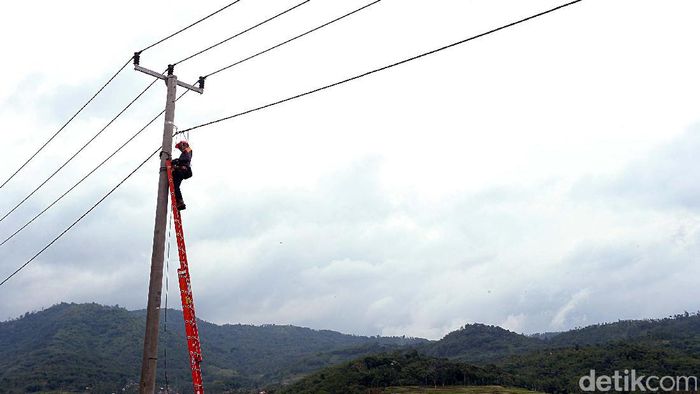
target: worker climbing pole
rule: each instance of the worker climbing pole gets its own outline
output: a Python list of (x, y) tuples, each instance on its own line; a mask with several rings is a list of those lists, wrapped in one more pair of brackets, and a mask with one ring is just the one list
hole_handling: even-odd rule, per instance
[[(174, 128), (176, 92), (178, 86), (202, 94), (204, 87), (204, 77), (199, 77), (199, 87), (179, 81), (174, 72), (174, 65), (169, 65), (165, 73), (160, 73), (140, 66), (140, 51), (133, 56), (135, 70), (165, 81), (167, 87), (164, 125), (157, 198), (151, 266), (146, 314), (146, 324), (139, 394), (153, 394), (155, 390), (156, 374), (158, 355), (158, 341), (162, 286), (165, 236), (167, 222), (168, 190), (173, 191), (173, 183), (171, 169), (172, 140)], [(178, 210), (176, 225), (178, 226), (177, 235), (181, 259), (181, 268), (178, 272), (180, 285), (182, 292), (183, 308), (194, 381), (195, 394), (202, 393), (200, 364), (201, 354), (192, 301), (192, 297), (182, 235), (181, 219)], [(185, 257), (183, 270), (183, 256)]]
[(180, 266), (177, 271), (178, 275), (185, 327), (188, 346), (190, 364), (193, 382), (194, 393), (199, 394), (203, 393), (202, 377), (200, 364), (202, 360), (202, 355), (196, 318), (193, 295), (191, 285), (181, 216), (178, 207), (172, 170), (172, 161), (167, 159), (166, 164), (171, 199), (172, 215), (174, 224), (180, 262)]

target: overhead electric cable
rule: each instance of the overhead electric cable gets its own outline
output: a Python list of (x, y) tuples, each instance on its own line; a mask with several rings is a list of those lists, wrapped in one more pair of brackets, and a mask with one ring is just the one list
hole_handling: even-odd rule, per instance
[[(582, 1), (584, 0), (576, 0), (551, 9), (483, 33), (439, 48), (372, 71), (338, 82), (272, 103), (246, 111), (179, 131), (173, 135), (184, 133), (199, 128), (254, 112), (320, 91), (375, 73), (452, 47), (521, 23), (544, 15)], [(126, 181), (130, 177), (137, 171), (161, 149), (159, 146), (140, 164), (87, 211), (43, 248), (0, 283), (1, 286), (38, 257), (42, 253), (64, 235), (93, 210)]]
[(216, 11), (200, 19), (185, 27), (150, 45), (139, 51), (139, 53), (143, 52), (181, 33), (194, 26), (215, 15), (221, 12), (237, 3), (242, 0), (236, 0), (223, 7)]
[(85, 108), (109, 85), (126, 66), (132, 61), (133, 57), (130, 57), (126, 62), (83, 106), (67, 121), (37, 150), (16, 170), (0, 185), (0, 189), (3, 187), (12, 179), (32, 160), (70, 123)]
[[(133, 55), (118, 70), (84, 105), (80, 107), (78, 111), (74, 114), (45, 142), (16, 170), (0, 185), (0, 189), (6, 185), (11, 180), (25, 167), (59, 134), (64, 130), (67, 125), (73, 121), (75, 117), (83, 111), (124, 69), (133, 59)], [(205, 20), (221, 12), (242, 0), (237, 0), (208, 15), (150, 45), (139, 51), (139, 53), (143, 52), (179, 34)]]
[(188, 132), (203, 127), (251, 113), (296, 99), (349, 82), (369, 75), (395, 67), (403, 64), (453, 47), (476, 39), (522, 23), (577, 3), (584, 0), (576, 0), (517, 21), (468, 38), (412, 57), (407, 59), (363, 73), (340, 81), (271, 103), (232, 115), (181, 130), (177, 134)]
[(219, 42), (197, 52), (172, 64), (177, 65), (182, 63), (190, 59), (210, 50), (231, 40), (240, 36), (277, 18), (311, 1), (312, 0), (306, 0), (294, 6), (263, 21), (240, 32)]
[(245, 62), (263, 54), (293, 41), (316, 31), (334, 23), (352, 15), (371, 6), (380, 2), (382, 0), (377, 0), (342, 16), (325, 23), (319, 26), (294, 37), (271, 47), (227, 66), (205, 75), (205, 78), (211, 76)]
[(68, 164), (90, 144), (115, 121), (129, 108), (144, 94), (153, 86), (158, 79), (155, 79), (126, 106), (114, 117), (97, 133), (92, 137), (66, 161), (48, 177), (11, 209), (0, 218), (0, 223), (17, 209), (41, 188)]
[[(138, 135), (156, 119), (163, 111), (157, 117), (153, 119), (112, 154), (96, 167), (39, 213), (8, 237), (1, 242), (0, 246), (2, 246), (57, 203), (74, 189), (88, 177), (115, 155), (121, 149)], [(245, 61), (261, 55), (322, 28), (347, 17), (381, 1), (377, 0), (373, 2), (355, 10), (295, 37), (258, 53), (234, 64), (239, 64)], [(303, 2), (238, 34), (239, 35), (288, 12), (310, 1), (311, 0), (307, 0)], [(177, 63), (180, 63), (204, 51), (200, 52), (182, 60)], [(214, 73), (217, 73), (224, 70), (220, 70)], [(181, 134), (180, 132), (175, 134)], [(1, 218), (1, 222), (4, 218)]]
[[(76, 183), (57, 198), (49, 205), (37, 214), (31, 219), (9, 236), (4, 239), (0, 244), (0, 247), (4, 245), (27, 227), (55, 205), (62, 199), (71, 192), (79, 185), (89, 177), (126, 146), (131, 142), (163, 114), (166, 110), (163, 110), (138, 131), (128, 139), (118, 148), (100, 163), (85, 175)], [(190, 91), (186, 90), (174, 101), (177, 101)]]
[(12, 273), (0, 282), (0, 286), (4, 285), (9, 280), (33, 261), (40, 255), (57, 241), (99, 205), (128, 179), (135, 173), (153, 157), (157, 154), (161, 147), (160, 147), (149, 155), (147, 159), (140, 164), (97, 202), (50, 242), (40, 250), (32, 257), (23, 264)]

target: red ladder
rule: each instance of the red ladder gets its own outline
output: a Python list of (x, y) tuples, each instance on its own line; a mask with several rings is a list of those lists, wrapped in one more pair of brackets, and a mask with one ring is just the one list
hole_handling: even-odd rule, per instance
[(184, 321), (189, 353), (193, 384), (195, 394), (203, 394), (203, 389), (201, 369), (200, 364), (202, 360), (202, 355), (196, 318), (192, 291), (191, 286), (181, 217), (177, 205), (174, 189), (174, 182), (172, 172), (172, 164), (170, 160), (166, 160), (167, 173), (170, 187), (171, 202), (180, 262), (180, 268), (177, 270), (178, 274)]

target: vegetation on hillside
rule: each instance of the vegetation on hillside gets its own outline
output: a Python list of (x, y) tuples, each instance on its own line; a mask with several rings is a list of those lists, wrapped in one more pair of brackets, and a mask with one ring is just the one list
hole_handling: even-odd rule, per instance
[(499, 364), (502, 369), (515, 377), (515, 385), (551, 393), (579, 392), (579, 379), (583, 376), (588, 375), (593, 368), (597, 376), (604, 375), (612, 376), (615, 371), (636, 370), (637, 375), (678, 376), (696, 376), (700, 368), (700, 358), (697, 354), (691, 355), (675, 349), (668, 349), (652, 344), (641, 344), (618, 342), (610, 344), (546, 350), (511, 357)]
[[(205, 385), (210, 392), (246, 392), (254, 388), (290, 386), (290, 392), (310, 392), (316, 388), (327, 390), (344, 386), (381, 389), (393, 385), (491, 384), (510, 385), (550, 392), (576, 392), (579, 378), (593, 369), (605, 374), (633, 368), (640, 373), (663, 375), (693, 375), (700, 367), (700, 315), (687, 313), (663, 319), (618, 322), (537, 336), (524, 336), (497, 327), (478, 324), (467, 325), (437, 341), (398, 337), (364, 337), (290, 326), (215, 325), (200, 320), (199, 325), (205, 359), (203, 366)], [(26, 314), (17, 319), (0, 323), (0, 388), (7, 393), (77, 391), (110, 392), (135, 389), (139, 376), (145, 313), (94, 304), (60, 304), (40, 312)], [(181, 313), (169, 310), (161, 333), (158, 386), (165, 386), (165, 372), (171, 389), (181, 392), (189, 392), (191, 382)]]
[[(502, 328), (477, 324), (469, 325), (449, 334), (440, 341), (417, 346), (423, 354), (447, 357), (453, 362), (466, 360), (491, 369), (492, 377), (501, 384), (508, 384), (523, 388), (552, 393), (579, 392), (579, 379), (594, 369), (598, 375), (613, 375), (614, 371), (635, 370), (641, 375), (676, 376), (695, 376), (700, 368), (700, 315), (684, 314), (663, 319), (619, 322), (592, 326), (563, 333), (529, 337), (507, 331)], [(378, 386), (367, 385), (367, 379), (372, 373), (350, 368), (366, 359), (359, 360), (341, 367), (327, 368), (295, 384), (293, 393), (312, 392), (318, 388), (332, 394), (336, 388), (348, 384), (361, 390)], [(420, 385), (427, 386), (433, 385), (424, 381)]]
[(523, 353), (540, 349), (547, 346), (545, 342), (536, 338), (514, 333), (499, 327), (480, 324), (471, 324), (448, 334), (440, 341), (423, 345), (420, 349), (424, 353), (432, 356), (449, 358), (469, 362), (489, 362), (504, 356)]
[(659, 319), (633, 320), (622, 320), (617, 322), (597, 324), (560, 333), (546, 340), (549, 346), (556, 347), (565, 347), (601, 344), (619, 341), (658, 340), (682, 340), (700, 335), (700, 314), (686, 313)]
[(404, 352), (398, 352), (365, 357), (337, 366), (327, 368), (311, 375), (292, 385), (278, 390), (284, 394), (338, 394), (342, 393), (351, 394), (364, 394), (373, 389), (383, 389), (393, 386), (445, 386), (468, 385), (509, 385), (513, 382), (513, 378), (494, 367), (479, 367), (445, 359), (441, 359), (422, 355), (415, 350)]
[(399, 387), (390, 387), (383, 390), (382, 393), (401, 394), (538, 394), (538, 393), (525, 389), (496, 386), (459, 386), (441, 387), (419, 386), (403, 386)]
[[(103, 306), (96, 304), (69, 304), (63, 303), (39, 312), (26, 314), (17, 319), (0, 323), (0, 386), (4, 392), (67, 391), (91, 389), (98, 392), (120, 391), (125, 387), (131, 387), (139, 380), (145, 321), (145, 313), (141, 311), (130, 312), (122, 308)], [(319, 330), (290, 326), (216, 325), (199, 320), (199, 326), (205, 360), (202, 366), (205, 385), (213, 392), (259, 387), (267, 384), (285, 382), (291, 377), (307, 374), (322, 367), (387, 349), (426, 341), (421, 339), (353, 336), (326, 330)], [(191, 379), (181, 312), (169, 310), (167, 320), (162, 316), (163, 329), (160, 336), (157, 385), (164, 388), (166, 370), (170, 388), (183, 392), (191, 390)]]

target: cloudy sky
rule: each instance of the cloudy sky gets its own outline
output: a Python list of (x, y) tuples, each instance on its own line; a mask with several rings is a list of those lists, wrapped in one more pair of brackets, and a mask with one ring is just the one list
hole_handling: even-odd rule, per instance
[[(467, 323), (483, 322), (526, 333), (559, 330), (619, 319), (660, 317), (699, 309), (700, 181), (695, 162), (700, 145), (700, 54), (697, 50), (699, 4), (695, 1), (587, 0), (563, 10), (449, 50), (320, 93), (192, 132), (194, 177), (182, 185), (188, 208), (183, 213), (198, 317), (217, 323), (292, 324), (365, 335), (405, 335), (437, 338)], [(95, 2), (3, 2), (0, 116), (3, 143), (2, 182), (50, 136), (135, 52), (229, 2), (149, 1)], [(384, 0), (358, 14), (208, 79), (205, 95), (189, 94), (177, 103), (176, 124), (181, 129), (281, 99), (457, 41), (564, 3), (546, 0)], [(96, 302), (141, 310), (146, 304), (158, 166), (153, 159), (63, 238), (0, 289), (2, 320), (61, 302)], [(157, 147), (163, 131), (160, 119), (84, 183), (0, 250), (0, 276), (6, 277), (64, 229)], [(0, 191), (0, 211), (2, 216), (99, 130), (153, 79), (129, 67), (28, 166)], [(0, 225), (3, 240), (72, 185), (164, 108), (165, 86), (159, 82), (76, 159)], [(368, 3), (360, 0), (330, 1), (312, 0), (291, 13), (176, 67), (177, 76), (188, 82)], [(241, 1), (210, 20), (142, 54), (142, 65), (157, 70), (301, 2), (285, 0)], [(170, 260), (170, 307), (178, 306), (174, 250)]]

